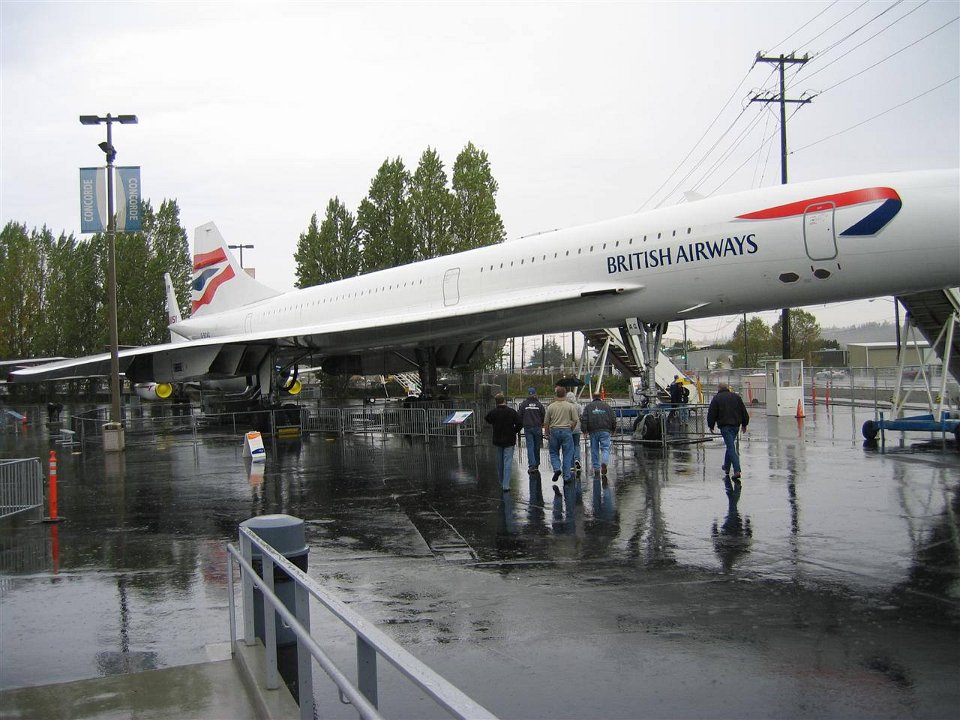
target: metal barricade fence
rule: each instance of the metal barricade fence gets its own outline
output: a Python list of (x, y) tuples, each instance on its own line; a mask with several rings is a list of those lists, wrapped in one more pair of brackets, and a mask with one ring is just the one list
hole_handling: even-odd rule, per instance
[(0, 518), (31, 509), (41, 507), (43, 503), (43, 476), (40, 463), (38, 458), (25, 459), (0, 460)]
[[(255, 645), (254, 586), (260, 591), (263, 599), (263, 622), (266, 657), (266, 686), (270, 689), (278, 688), (281, 682), (277, 661), (277, 615), (297, 639), (298, 697), (301, 718), (309, 719), (315, 716), (315, 705), (312, 668), (314, 662), (327, 674), (337, 687), (342, 701), (352, 704), (361, 718), (379, 718), (378, 659), (383, 658), (419, 689), (453, 717), (495, 720), (495, 716), (414, 656), (363, 617), (322, 589), (316, 581), (249, 529), (240, 527), (240, 550), (228, 544), (227, 574), (231, 649), (237, 645), (236, 609), (233, 564), (239, 564), (242, 590), (244, 644)], [(356, 683), (352, 682), (323, 649), (311, 632), (310, 603), (311, 597), (356, 635)], [(290, 610), (275, 592), (275, 570), (284, 574), (294, 582), (294, 612)], [(262, 557), (262, 578), (253, 567), (254, 549)]]
[(324, 407), (303, 407), (301, 410), (301, 425), (304, 432), (313, 432), (342, 433), (343, 429), (343, 419), (341, 410), (338, 408)]

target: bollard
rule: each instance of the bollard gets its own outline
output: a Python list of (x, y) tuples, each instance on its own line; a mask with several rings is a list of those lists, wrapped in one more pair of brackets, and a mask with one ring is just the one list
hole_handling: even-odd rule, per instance
[(49, 477), (48, 490), (49, 516), (42, 519), (42, 523), (58, 523), (65, 519), (58, 516), (58, 510), (57, 473), (57, 459), (55, 450), (51, 450), (49, 458)]
[(51, 450), (49, 458), (49, 516), (52, 521), (57, 520), (58, 516), (57, 479), (57, 459), (55, 450)]
[[(305, 542), (305, 522), (298, 518), (281, 513), (256, 517), (243, 521), (240, 525), (250, 530), (280, 554), (300, 569), (306, 571), (308, 564), (308, 549)], [(284, 625), (280, 617), (276, 615), (277, 661), (278, 668), (294, 698), (298, 698), (297, 643), (296, 636), (292, 630)], [(308, 616), (310, 603), (298, 614), (296, 602), (296, 584), (282, 569), (274, 568), (274, 592), (285, 606), (298, 617)], [(266, 645), (264, 616), (265, 612), (263, 596), (259, 589), (254, 589), (253, 607), (255, 635)], [(255, 545), (252, 549), (252, 564), (258, 575), (263, 576), (262, 554)], [(309, 619), (305, 624), (309, 628)]]

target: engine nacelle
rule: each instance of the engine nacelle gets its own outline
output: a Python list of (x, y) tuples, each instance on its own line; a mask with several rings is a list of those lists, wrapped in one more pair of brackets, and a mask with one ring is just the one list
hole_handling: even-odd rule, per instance
[(141, 399), (151, 401), (164, 400), (168, 400), (172, 397), (174, 389), (173, 385), (168, 383), (138, 383), (133, 386), (136, 393)]

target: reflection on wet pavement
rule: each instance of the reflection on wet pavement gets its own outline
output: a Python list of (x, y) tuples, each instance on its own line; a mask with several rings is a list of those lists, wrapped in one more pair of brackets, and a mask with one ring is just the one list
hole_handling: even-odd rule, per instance
[[(61, 455), (60, 527), (30, 524), (20, 517), (3, 521), (0, 689), (203, 661), (207, 646), (227, 639), (225, 543), (235, 541), (238, 522), (255, 515), (284, 512), (307, 521), (310, 573), (487, 706), (503, 716), (636, 716), (641, 696), (645, 715), (937, 715), (957, 708), (960, 661), (960, 461), (955, 451), (917, 450), (883, 454), (863, 450), (856, 433), (863, 418), (843, 408), (814, 412), (805, 419), (756, 417), (742, 443), (743, 483), (723, 482), (719, 441), (665, 449), (615, 443), (609, 478), (589, 473), (565, 485), (515, 465), (511, 493), (500, 492), (489, 437), (466, 449), (394, 436), (311, 437), (267, 444), (268, 461), (260, 466), (242, 458), (239, 440), (136, 447), (119, 456)], [(1, 438), (4, 456), (47, 456), (50, 442), (40, 428), (31, 435)]]

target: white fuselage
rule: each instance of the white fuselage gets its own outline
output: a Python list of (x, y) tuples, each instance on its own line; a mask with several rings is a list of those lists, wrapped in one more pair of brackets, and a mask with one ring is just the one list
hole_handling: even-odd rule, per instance
[[(281, 329), (311, 330), (309, 346), (324, 350), (324, 332), (338, 332), (337, 350), (370, 345), (370, 341), (352, 343), (342, 335), (344, 328), (376, 328), (384, 343), (422, 340), (434, 331), (451, 340), (500, 335), (568, 331), (610, 326), (632, 316), (653, 323), (905, 293), (960, 284), (960, 206), (957, 170), (841, 178), (751, 191), (530, 237), (295, 291), (234, 309), (194, 317), (177, 324), (176, 332), (191, 339), (261, 333)], [(878, 203), (812, 208), (809, 213), (771, 219), (736, 219), (743, 215), (804, 200), (873, 187), (894, 188), (903, 206), (876, 234), (847, 237), (839, 234), (869, 213)], [(399, 330), (409, 319), (421, 318), (423, 327), (413, 332)]]

